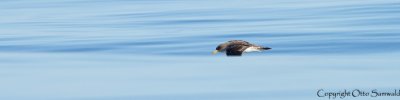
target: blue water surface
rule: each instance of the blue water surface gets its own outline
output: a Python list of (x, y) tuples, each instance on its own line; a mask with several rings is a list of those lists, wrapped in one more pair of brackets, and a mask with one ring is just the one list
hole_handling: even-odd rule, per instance
[[(29, 0), (1, 0), (0, 8), (0, 100), (7, 100), (271, 100), (302, 100), (329, 99), (316, 96), (318, 89), (342, 90), (347, 89), (358, 89), (389, 91), (399, 88), (400, 82), (397, 77), (400, 70), (398, 61), (400, 54), (400, 0), (240, 0)], [(228, 40), (244, 40), (261, 45), (271, 47), (271, 51), (246, 54), (242, 57), (227, 57), (223, 54), (210, 55), (217, 45)], [(361, 100), (370, 99), (398, 100), (400, 97), (359, 97), (350, 99), (357, 99)]]

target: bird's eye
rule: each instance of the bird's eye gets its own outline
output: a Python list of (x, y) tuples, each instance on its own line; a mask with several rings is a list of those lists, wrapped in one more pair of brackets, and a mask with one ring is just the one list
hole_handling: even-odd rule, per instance
[(215, 49), (217, 50), (221, 50), (221, 46), (219, 46)]

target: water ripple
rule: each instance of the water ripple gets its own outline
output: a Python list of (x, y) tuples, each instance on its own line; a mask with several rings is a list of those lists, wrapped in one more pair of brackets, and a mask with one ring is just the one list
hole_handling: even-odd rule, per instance
[[(57, 15), (55, 11), (47, 8), (71, 9), (72, 4), (81, 4), (76, 7), (91, 6), (90, 0), (82, 1), (47, 2), (43, 5), (20, 7), (11, 11), (19, 12), (24, 9), (42, 11), (41, 15), (27, 14), (33, 18), (17, 18), (13, 20), (0, 20), (1, 26), (7, 32), (12, 32), (8, 36), (0, 38), (0, 52), (64, 52), (73, 53), (86, 52), (120, 54), (135, 54), (176, 55), (209, 55), (209, 51), (213, 50), (217, 44), (228, 40), (241, 39), (274, 48), (268, 54), (331, 54), (344, 53), (348, 54), (369, 53), (400, 52), (400, 47), (398, 45), (400, 20), (398, 20), (400, 3), (391, 1), (378, 3), (368, 2), (360, 4), (334, 4), (330, 6), (320, 6), (316, 5), (307, 7), (299, 6), (285, 6), (286, 2), (278, 2), (281, 6), (270, 8), (259, 5), (255, 7), (228, 7), (218, 6), (207, 8), (197, 6), (190, 9), (177, 9), (173, 7), (163, 7), (164, 9), (138, 11), (141, 7), (148, 8), (148, 6), (140, 6), (140, 4), (154, 4), (161, 6), (160, 1), (133, 1), (119, 0), (111, 4), (120, 4), (121, 7), (105, 9), (95, 7), (105, 12), (100, 13), (92, 9), (85, 11), (72, 11), (70, 16)], [(165, 5), (178, 5), (194, 1), (169, 0)], [(41, 2), (22, 2), (6, 1), (10, 4), (36, 4)], [(95, 4), (105, 4), (109, 1), (100, 1)], [(21, 15), (18, 13), (9, 13), (15, 16)], [(29, 34), (22, 38), (21, 34)], [(9, 8), (12, 6), (5, 6), (1, 8)]]

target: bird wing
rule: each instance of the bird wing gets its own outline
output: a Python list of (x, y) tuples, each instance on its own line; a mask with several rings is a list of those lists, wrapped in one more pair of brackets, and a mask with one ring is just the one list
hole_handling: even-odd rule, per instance
[(241, 56), (245, 49), (249, 47), (249, 45), (237, 44), (232, 44), (228, 46), (226, 50), (226, 55), (229, 56)]
[(253, 45), (249, 43), (249, 42), (241, 40), (230, 40), (232, 41), (227, 41), (231, 44), (244, 45)]

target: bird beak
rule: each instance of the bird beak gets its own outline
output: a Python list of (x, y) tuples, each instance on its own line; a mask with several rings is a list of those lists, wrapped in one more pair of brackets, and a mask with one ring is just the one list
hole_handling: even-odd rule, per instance
[(218, 53), (218, 50), (215, 50), (211, 53), (214, 55)]

